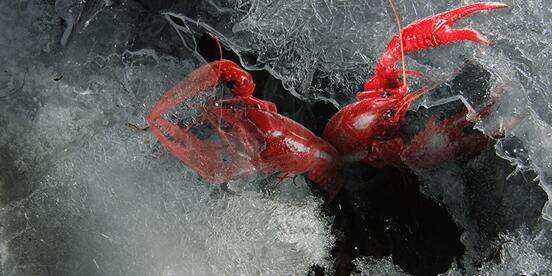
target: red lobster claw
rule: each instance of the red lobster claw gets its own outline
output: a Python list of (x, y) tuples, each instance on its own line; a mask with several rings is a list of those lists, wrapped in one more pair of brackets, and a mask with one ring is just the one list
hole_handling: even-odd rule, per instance
[[(311, 180), (329, 192), (331, 198), (336, 188), (331, 185), (336, 172), (337, 152), (333, 147), (298, 123), (277, 113), (276, 107), (273, 103), (253, 97), (254, 84), (250, 74), (230, 60), (220, 60), (205, 65), (195, 70), (182, 81), (165, 93), (155, 105), (147, 119), (153, 133), (166, 149), (210, 183), (222, 183), (258, 172), (266, 173), (279, 172), (285, 176), (306, 173)], [(186, 104), (193, 97), (216, 86), (221, 81), (233, 82), (232, 96), (210, 101), (205, 105), (194, 107), (199, 113), (189, 125), (182, 126), (171, 122), (162, 115), (179, 104)], [(207, 135), (197, 135), (198, 129), (207, 130)]]
[[(421, 19), (413, 22), (402, 29), (404, 55), (410, 53), (421, 50), (425, 50), (437, 47), (446, 44), (463, 40), (467, 40), (488, 45), (493, 43), (475, 30), (468, 28), (454, 29), (453, 26), (457, 20), (480, 11), (504, 8), (508, 7), (507, 4), (495, 2), (483, 2), (468, 5)], [(369, 91), (381, 89), (396, 89), (402, 85), (401, 78), (401, 71), (396, 69), (397, 62), (401, 60), (401, 51), (399, 35), (393, 36), (375, 69), (375, 75), (368, 80), (364, 86), (364, 91)], [(408, 71), (408, 75), (420, 75), (416, 72)]]

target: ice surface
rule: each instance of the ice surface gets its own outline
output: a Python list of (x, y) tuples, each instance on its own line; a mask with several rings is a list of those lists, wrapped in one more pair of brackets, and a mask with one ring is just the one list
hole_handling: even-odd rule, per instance
[[(472, 274), (478, 272), (480, 263), (500, 263), (512, 261), (496, 257), (503, 243), (511, 239), (505, 237), (522, 230), (527, 239), (539, 239), (547, 246), (538, 248), (536, 252), (549, 261), (552, 260), (547, 242), (547, 230), (541, 233), (539, 229), (546, 229), (550, 227), (549, 222), (541, 217), (540, 209), (546, 200), (546, 196), (533, 180), (535, 173), (525, 172), (507, 177), (512, 168), (508, 162), (497, 157), (492, 149), (488, 149), (481, 155), (468, 162), (454, 162), (420, 174), (420, 178), (425, 184), (422, 190), (436, 201), (444, 203), (458, 225), (464, 229), (461, 240), (466, 248), (466, 252), (461, 262), (465, 272)], [(515, 262), (525, 262), (525, 255), (519, 254), (511, 258), (518, 258)], [(528, 243), (528, 247), (533, 246), (532, 242)], [(544, 265), (550, 271), (551, 267)]]
[(142, 274), (178, 275), (184, 272), (192, 274), (257, 274), (306, 273), (312, 263), (327, 267), (329, 249), (332, 245), (327, 221), (319, 217), (319, 201), (310, 195), (298, 200), (268, 197), (254, 191), (247, 191), (233, 196), (194, 180), (193, 174), (167, 155), (153, 156), (150, 134), (136, 134), (123, 126), (99, 132), (81, 147), (81, 151), (69, 154), (59, 161), (25, 198), (8, 204), (1, 214), (3, 224), (3, 270), (9, 274), (74, 273), (111, 275), (118, 274)]
[[(502, 234), (501, 237), (502, 242), (497, 245), (497, 249), (493, 253), (493, 259), (483, 264), (482, 268), (477, 275), (547, 275), (551, 273), (552, 264), (549, 256), (546, 256), (546, 251), (550, 249), (550, 228), (546, 229), (541, 229), (536, 235), (528, 234), (526, 229), (521, 229), (514, 233)], [(460, 269), (455, 264), (449, 271), (439, 275), (446, 276), (450, 276), (465, 275), (465, 271)]]
[[(397, 30), (391, 8), (388, 1), (376, 1), (354, 0), (348, 1), (308, 0), (275, 1), (265, 0), (223, 0), (221, 1), (206, 1), (203, 13), (195, 17), (188, 15), (189, 11), (176, 9), (168, 14), (184, 22), (186, 31), (204, 28), (217, 35), (234, 50), (239, 53), (245, 66), (251, 69), (266, 69), (282, 80), (285, 87), (298, 97), (311, 100), (324, 99), (339, 105), (350, 101), (366, 80), (390, 38)], [(433, 50), (431, 55), (422, 53), (413, 56), (408, 61), (410, 67), (424, 70), (429, 82), (440, 82), (460, 66), (463, 60), (472, 56), (471, 49), (458, 45), (450, 45), (441, 49)], [(397, 2), (405, 26), (416, 19), (459, 6), (463, 1), (432, 1), (411, 0)], [(477, 27), (488, 20), (485, 16), (475, 15), (461, 24)], [(228, 24), (220, 18), (228, 18), (232, 24)], [(484, 32), (493, 38), (492, 34)]]
[(152, 47), (137, 48), (131, 43), (145, 34), (135, 27), (145, 19), (139, 15), (142, 8), (132, 1), (113, 3), (87, 1), (79, 20), (74, 19), (72, 32), (62, 25), (59, 8), (61, 4), (72, 6), (70, 1), (58, 1), (56, 6), (45, 1), (0, 1), (0, 25), (13, 27), (0, 29), (2, 84), (0, 94), (0, 275), (117, 275), (121, 274), (178, 275), (185, 273), (196, 275), (244, 274), (306, 274), (312, 265), (330, 267), (329, 251), (334, 240), (329, 231), (330, 220), (320, 212), (321, 200), (312, 196), (304, 181), (289, 182), (262, 191), (257, 183), (233, 183), (240, 188), (231, 193), (200, 181), (196, 175), (162, 149), (150, 133), (142, 130), (147, 112), (163, 92), (198, 65), (190, 53), (181, 52), (178, 58), (154, 51)]
[(57, 0), (55, 3), (55, 9), (58, 16), (64, 20), (65, 29), (60, 42), (62, 46), (65, 46), (72, 32), (74, 27), (78, 22), (82, 13), (84, 5), (84, 1), (64, 0)]
[[(552, 129), (550, 125), (552, 113), (551, 96), (550, 90), (552, 84), (550, 56), (552, 52), (552, 43), (549, 38), (552, 31), (552, 3), (548, 1), (516, 1), (507, 1), (512, 7), (512, 11), (509, 16), (497, 18), (490, 18), (483, 27), (496, 34), (496, 46), (476, 55), (476, 60), (495, 74), (498, 89), (503, 93), (498, 111), (480, 126), (485, 129), (508, 128), (508, 124), (514, 120), (522, 121), (511, 130), (508, 136), (520, 139), (523, 143), (523, 148), (498, 148), (500, 155), (510, 160), (521, 170), (533, 168), (538, 170), (540, 183), (551, 199), (552, 194), (550, 178), (552, 171), (551, 147)], [(543, 210), (543, 215), (547, 220), (552, 220), (552, 211), (548, 202)], [(526, 151), (526, 157), (519, 158), (518, 151)], [(529, 158), (529, 165), (522, 159)]]
[(391, 255), (381, 259), (375, 259), (367, 257), (356, 258), (353, 262), (355, 266), (359, 273), (353, 273), (353, 275), (369, 276), (384, 275), (389, 275), (406, 276), (410, 274), (404, 272), (400, 268), (393, 264)]
[(508, 235), (503, 235), (501, 238), (506, 241), (502, 246), (500, 255), (501, 261), (497, 263), (488, 262), (482, 267), (483, 275), (501, 275), (508, 274), (531, 275), (543, 275), (552, 273), (551, 269), (552, 263), (549, 256), (544, 256), (542, 252), (550, 249), (549, 230), (542, 230), (534, 237), (521, 230), (517, 233)]
[[(305, 274), (311, 265), (330, 267), (329, 251), (334, 240), (329, 230), (330, 220), (320, 213), (320, 201), (311, 196), (305, 185), (284, 184), (264, 194), (255, 183), (230, 183), (236, 195), (206, 185), (160, 147), (149, 133), (139, 130), (150, 107), (164, 91), (205, 60), (198, 54), (194, 36), (208, 31), (239, 54), (245, 68), (269, 70), (294, 95), (310, 101), (322, 99), (340, 106), (350, 102), (370, 73), (389, 38), (397, 31), (388, 1), (270, 0), (212, 0), (160, 7), (161, 15), (144, 12), (145, 1), (48, 1), (0, 1), (0, 26), (0, 59), (0, 216), (1, 220), (0, 253), (3, 274), (79, 273), (84, 274), (153, 274), (176, 275), (183, 271), (199, 274)], [(424, 182), (424, 194), (446, 205), (457, 224), (465, 230), (462, 240), (467, 252), (461, 262), (463, 269), (452, 269), (449, 273), (515, 274), (551, 274), (550, 225), (552, 210), (546, 203), (542, 188), (552, 197), (551, 61), (552, 3), (546, 0), (506, 0), (512, 9), (479, 14), (463, 20), (458, 24), (475, 28), (497, 42), (492, 48), (462, 42), (408, 57), (409, 68), (425, 72), (425, 78), (412, 80), (413, 86), (441, 84), (452, 78), (467, 59), (482, 65), (492, 74), (492, 87), (482, 103), (471, 100), (469, 91), (452, 91), (469, 106), (476, 110), (496, 95), (499, 105), (478, 127), (487, 132), (505, 130), (505, 139), (471, 162), (447, 164), (438, 169), (418, 173)], [(475, 1), (398, 0), (403, 25), (416, 19)], [(355, 266), (366, 273), (400, 273), (390, 259), (376, 260), (358, 258)], [(451, 100), (439, 95), (431, 95), (422, 103), (429, 106)], [(515, 167), (495, 159), (495, 151)]]
[[(551, 74), (550, 53), (552, 44), (550, 38), (552, 4), (548, 1), (504, 1), (511, 5), (511, 11), (505, 16), (490, 16), (477, 27), (493, 34), (496, 43), (493, 47), (477, 51), (472, 58), (493, 74), (494, 87), (489, 91), (490, 99), (494, 93), (499, 100), (497, 108), (477, 127), (490, 134), (501, 129), (507, 136), (496, 144), (496, 152), (513, 166), (496, 165), (488, 152), (468, 164), (469, 170), (479, 176), (477, 188), (466, 185), (466, 168), (459, 169), (456, 164), (451, 164), (439, 172), (426, 173), (427, 193), (438, 198), (446, 204), (459, 224), (466, 229), (462, 240), (467, 249), (464, 264), (468, 271), (471, 259), (479, 259), (486, 255), (481, 272), (486, 275), (521, 274), (526, 275), (551, 274), (549, 240), (550, 235), (549, 230), (552, 212), (550, 208), (551, 188), (550, 178), (552, 162), (550, 158), (552, 129), (550, 125), (551, 105)], [(544, 201), (538, 190), (530, 186), (538, 183), (548, 196), (548, 203)], [(498, 250), (503, 257), (489, 261), (489, 256)], [(544, 221), (536, 216), (535, 212), (541, 205)], [(499, 246), (505, 240), (512, 241)], [(493, 176), (488, 180), (490, 171)], [(467, 91), (458, 91), (465, 95)], [(535, 170), (536, 174), (528, 171)]]

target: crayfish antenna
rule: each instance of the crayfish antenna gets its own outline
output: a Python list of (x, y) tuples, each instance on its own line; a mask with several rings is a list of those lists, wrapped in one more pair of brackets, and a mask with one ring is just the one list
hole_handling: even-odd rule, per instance
[(216, 41), (218, 47), (219, 53), (219, 60), (222, 60), (223, 58), (223, 53), (221, 44), (217, 36), (212, 33), (209, 32), (208, 34)]
[(398, 30), (399, 39), (401, 56), (401, 62), (403, 81), (403, 86), (407, 88), (408, 88), (407, 79), (407, 73), (405, 59), (403, 40), (403, 34), (402, 36), (403, 31), (401, 25), (401, 21), (400, 16), (396, 2), (396, 0), (389, 0), (389, 2), (392, 8), (395, 18)]

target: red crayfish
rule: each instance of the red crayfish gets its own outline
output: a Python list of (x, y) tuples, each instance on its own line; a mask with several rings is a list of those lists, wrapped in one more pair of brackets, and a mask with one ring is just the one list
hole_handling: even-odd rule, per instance
[[(183, 80), (164, 94), (154, 107), (147, 119), (152, 131), (166, 149), (211, 183), (220, 183), (260, 172), (267, 174), (273, 172), (281, 172), (285, 175), (308, 173), (308, 178), (323, 187), (332, 182), (338, 159), (337, 151), (329, 144), (298, 123), (278, 113), (275, 104), (253, 97), (254, 85), (250, 74), (231, 61), (227, 60), (220, 60), (205, 65), (194, 71)], [(213, 100), (209, 103), (200, 107), (200, 115), (186, 126), (177, 125), (164, 118), (163, 114), (175, 106), (184, 102), (202, 91), (212, 88), (218, 84), (219, 80), (231, 82), (235, 86), (231, 89), (232, 95), (219, 100)], [(198, 127), (208, 128), (208, 137), (197, 135)]]
[[(470, 123), (465, 113), (458, 114), (449, 119), (439, 122), (432, 122), (408, 144), (404, 142), (399, 129), (412, 102), (424, 94), (428, 89), (409, 92), (405, 75), (420, 76), (419, 72), (404, 70), (397, 69), (397, 64), (406, 54), (464, 40), (490, 45), (490, 41), (473, 29), (454, 29), (453, 24), (458, 20), (479, 11), (506, 8), (506, 3), (486, 2), (468, 5), (416, 21), (403, 28), (392, 38), (375, 69), (374, 75), (364, 84), (364, 91), (357, 93), (355, 102), (344, 107), (331, 118), (324, 131), (323, 139), (317, 136), (300, 124), (278, 113), (275, 104), (253, 97), (254, 85), (250, 74), (231, 61), (221, 60), (209, 63), (197, 69), (163, 95), (153, 108), (147, 119), (153, 133), (165, 148), (210, 183), (221, 183), (240, 178), (256, 173), (281, 173), (283, 177), (306, 173), (309, 179), (330, 192), (336, 192), (334, 182), (337, 168), (350, 161), (361, 161), (376, 167), (388, 165), (416, 167), (429, 167), (484, 147), (490, 139), (481, 134), (474, 136), (462, 133), (462, 129)], [(219, 99), (210, 98), (207, 104), (195, 106), (192, 99), (216, 87), (220, 81), (232, 84), (230, 95), (224, 95)], [(197, 113), (189, 122), (172, 122), (167, 113), (180, 105)], [(441, 139), (440, 147), (422, 151), (434, 139)]]

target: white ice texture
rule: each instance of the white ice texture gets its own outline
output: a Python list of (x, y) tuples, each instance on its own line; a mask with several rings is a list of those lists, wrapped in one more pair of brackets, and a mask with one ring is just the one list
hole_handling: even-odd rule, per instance
[(353, 275), (358, 276), (370, 276), (385, 275), (406, 276), (411, 274), (406, 273), (397, 266), (393, 264), (392, 257), (388, 256), (383, 258), (379, 259), (368, 257), (360, 257), (354, 260), (353, 263), (358, 271), (357, 273), (353, 273)]
[(55, 6), (43, 0), (18, 1), (0, 1), (0, 65), (0, 237), (0, 275), (265, 275), (306, 274), (312, 265), (330, 266), (329, 252), (334, 240), (329, 231), (330, 219), (320, 213), (321, 200), (312, 196), (303, 181), (288, 182), (266, 191), (243, 186), (232, 193), (204, 183), (180, 162), (162, 149), (150, 133), (139, 129), (144, 126), (147, 112), (162, 93), (196, 66), (189, 56), (179, 59), (162, 55), (150, 49), (129, 49), (139, 8), (133, 1), (118, 1), (114, 4), (86, 1), (87, 9), (60, 12), (60, 8), (76, 8), (67, 1), (57, 1)]
[[(163, 31), (144, 28), (137, 1), (0, 0), (0, 215), (0, 260), (3, 275), (81, 274), (101, 275), (128, 274), (178, 275), (183, 271), (198, 274), (304, 274), (311, 265), (330, 266), (329, 251), (335, 239), (329, 232), (330, 219), (320, 214), (320, 203), (302, 185), (284, 184), (267, 193), (254, 188), (238, 189), (235, 195), (204, 183), (160, 147), (149, 133), (139, 130), (150, 107), (164, 91), (200, 64), (192, 34), (209, 31), (239, 54), (245, 68), (270, 70), (292, 94), (307, 100), (327, 100), (339, 107), (349, 102), (367, 78), (390, 37), (397, 31), (388, 1), (348, 0), (205, 0), (195, 9), (167, 9), (161, 19), (171, 23), (176, 41), (155, 36)], [(488, 95), (499, 95), (499, 107), (477, 127), (488, 132), (505, 129), (506, 138), (497, 144), (496, 152), (516, 167), (508, 181), (475, 189), (465, 186), (461, 168), (452, 163), (445, 169), (426, 173), (424, 192), (446, 205), (458, 225), (467, 230), (461, 238), (467, 249), (463, 262), (465, 268), (471, 258), (500, 254), (482, 263), (482, 274), (551, 274), (550, 223), (544, 219), (529, 220), (542, 205), (535, 189), (542, 189), (552, 198), (552, 44), (552, 2), (545, 0), (504, 0), (511, 9), (478, 14), (457, 23), (477, 29), (497, 43), (492, 47), (461, 43), (409, 56), (408, 67), (425, 72), (425, 78), (412, 80), (413, 86), (440, 84), (453, 77), (465, 60), (475, 60), (493, 75), (493, 87)], [(398, 0), (402, 24), (474, 1), (463, 0)], [(362, 270), (384, 269), (396, 272), (389, 259), (377, 261), (360, 258), (354, 263)], [(486, 209), (499, 211), (480, 214), (481, 222), (474, 219), (479, 203), (493, 203), (478, 197), (490, 191), (501, 203)], [(136, 32), (155, 39), (158, 44), (131, 47)], [(453, 91), (475, 110), (480, 106), (463, 97), (470, 91)], [(444, 100), (432, 94), (423, 102), (427, 107)], [(482, 229), (491, 229), (502, 234), (490, 241)], [(483, 159), (467, 165), (474, 170), (485, 170)], [(546, 220), (552, 219), (552, 210), (547, 203), (541, 214)], [(534, 169), (538, 182), (525, 179)], [(512, 127), (507, 126), (514, 119), (520, 121)]]

